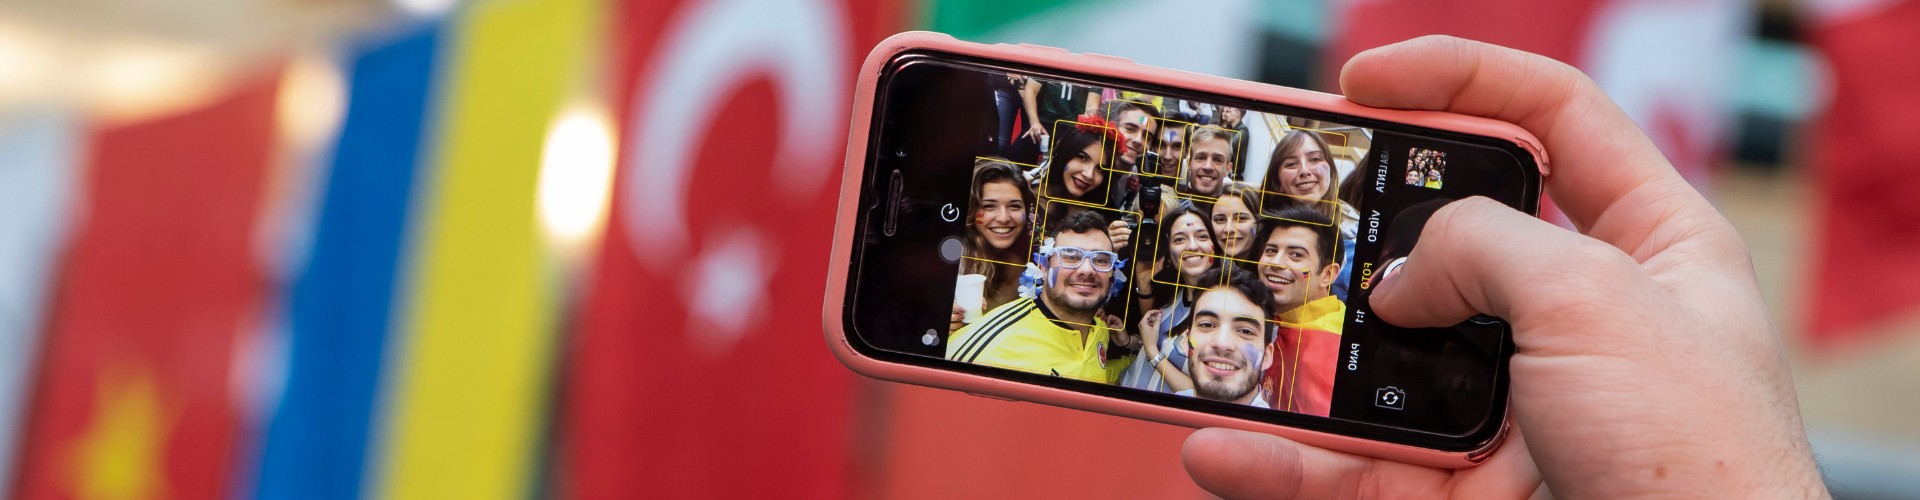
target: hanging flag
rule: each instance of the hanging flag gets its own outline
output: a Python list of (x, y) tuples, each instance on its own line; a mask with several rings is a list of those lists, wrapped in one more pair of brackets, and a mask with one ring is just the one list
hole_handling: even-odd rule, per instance
[(27, 390), (43, 326), (43, 312), (54, 289), (49, 283), (65, 245), (74, 201), (74, 185), (81, 176), (81, 128), (78, 120), (71, 113), (50, 109), (20, 113), (0, 119), (0, 214), (8, 214), (0, 219), (0, 492), (13, 491), (10, 479)]
[(296, 271), (285, 307), (287, 346), (285, 383), (268, 419), (252, 497), (266, 499), (343, 499), (361, 496), (376, 396), (379, 390), (401, 261), (421, 146), (441, 31), (437, 23), (367, 42), (350, 55), (349, 105), (324, 177), (316, 179), (323, 190), (307, 248), (295, 250), (304, 253), (304, 265)]
[(451, 16), (444, 37), (446, 60), (431, 143), (438, 146), (425, 160), (433, 174), (421, 179), (417, 229), (412, 229), (404, 304), (411, 308), (397, 319), (405, 332), (394, 345), (381, 429), (387, 439), (377, 453), (383, 467), (371, 481), (378, 498), (523, 498), (535, 488), (546, 426), (550, 359), (558, 328), (558, 277), (535, 213), (543, 141), (560, 108), (592, 88), (601, 14), (595, 0), (495, 1), (473, 2)]
[[(1545, 2), (1514, 2), (1499, 0), (1386, 0), (1370, 1), (1348, 0), (1336, 8), (1337, 29), (1324, 61), (1328, 89), (1335, 90), (1340, 66), (1362, 50), (1429, 34), (1445, 34), (1487, 42), (1541, 54), (1580, 67), (1642, 127), (1683, 176), (1700, 189), (1706, 189), (1712, 167), (1723, 159), (1730, 113), (1727, 94), (1750, 23), (1751, 3), (1739, 0), (1572, 0)], [(1542, 214), (1555, 221), (1563, 218), (1549, 205)]]
[(642, 1), (624, 2), (616, 19), (615, 102), (623, 133), (610, 222), (568, 351), (563, 408), (563, 490), (583, 498), (663, 498), (718, 497), (840, 498), (851, 494), (854, 377), (822, 346), (819, 318), (834, 212), (833, 179), (838, 179), (854, 73), (864, 54), (897, 26), (900, 12), (891, 2), (823, 0)]
[(275, 77), (248, 82), (215, 103), (171, 117), (100, 130), (89, 139), (82, 214), (57, 284), (19, 464), (16, 492), (20, 498), (221, 498), (227, 495), (236, 421), (230, 367), (236, 335), (257, 325), (264, 284), (253, 244), (264, 179), (273, 152)]
[(1816, 263), (1812, 266), (1811, 311), (1805, 327), (1815, 346), (1832, 346), (1874, 331), (1887, 331), (1896, 318), (1912, 318), (1920, 308), (1920, 240), (1920, 150), (1920, 144), (1910, 136), (1920, 125), (1920, 50), (1920, 2), (1909, 0), (1877, 0), (1864, 2), (1812, 1), (1814, 16), (1808, 39), (1825, 57), (1831, 72), (1832, 103), (1816, 120), (1809, 158), (1816, 181)]

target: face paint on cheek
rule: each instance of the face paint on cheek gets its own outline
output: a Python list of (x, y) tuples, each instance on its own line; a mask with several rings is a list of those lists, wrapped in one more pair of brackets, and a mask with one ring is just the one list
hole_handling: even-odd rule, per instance
[(1261, 368), (1261, 363), (1264, 357), (1264, 350), (1252, 343), (1247, 343), (1242, 346), (1249, 354), (1249, 368), (1257, 373)]

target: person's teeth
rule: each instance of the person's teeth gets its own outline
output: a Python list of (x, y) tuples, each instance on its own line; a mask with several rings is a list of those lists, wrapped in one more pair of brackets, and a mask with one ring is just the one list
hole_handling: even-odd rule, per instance
[(1225, 370), (1232, 370), (1237, 369), (1237, 366), (1232, 365), (1224, 363), (1216, 362), (1207, 362), (1208, 366), (1218, 369)]

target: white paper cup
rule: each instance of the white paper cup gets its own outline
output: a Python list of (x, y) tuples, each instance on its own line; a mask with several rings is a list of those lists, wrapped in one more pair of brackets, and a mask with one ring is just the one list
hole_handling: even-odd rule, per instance
[(978, 274), (963, 274), (958, 277), (955, 288), (955, 304), (964, 310), (962, 322), (970, 324), (979, 319), (984, 301), (984, 288), (986, 276)]

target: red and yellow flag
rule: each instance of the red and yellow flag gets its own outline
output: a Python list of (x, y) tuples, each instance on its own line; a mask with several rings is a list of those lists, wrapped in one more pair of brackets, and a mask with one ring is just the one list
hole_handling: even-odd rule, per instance
[(258, 326), (258, 309), (266, 284), (255, 256), (255, 230), (265, 177), (273, 155), (275, 78), (261, 78), (207, 106), (170, 117), (97, 131), (90, 140), (80, 221), (58, 283), (22, 449), (16, 494), (25, 499), (75, 498), (86, 499), (221, 498), (227, 495), (237, 417), (230, 374), (235, 339)]

